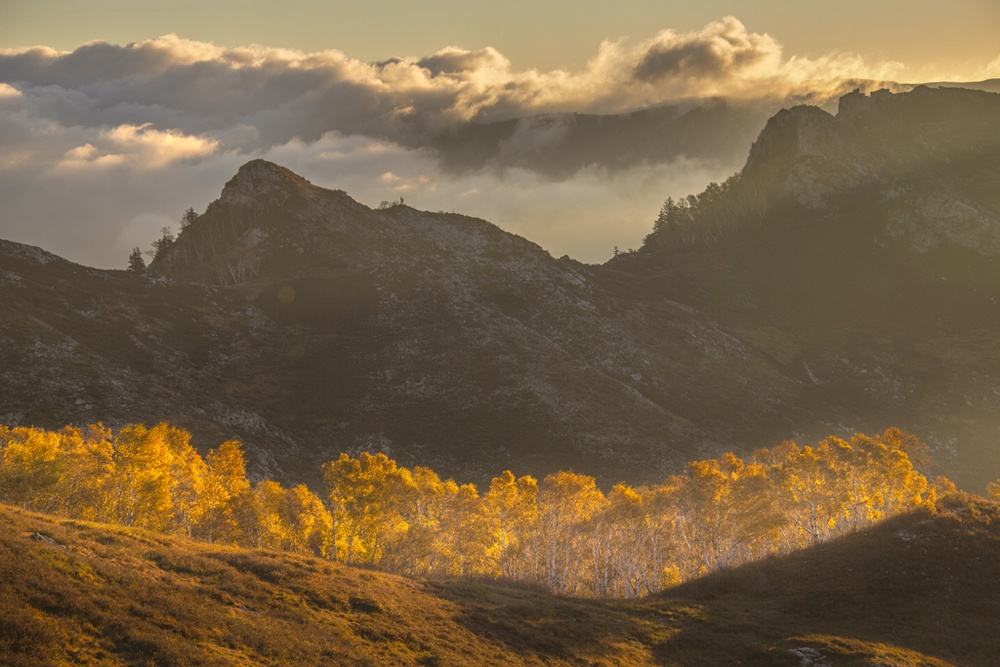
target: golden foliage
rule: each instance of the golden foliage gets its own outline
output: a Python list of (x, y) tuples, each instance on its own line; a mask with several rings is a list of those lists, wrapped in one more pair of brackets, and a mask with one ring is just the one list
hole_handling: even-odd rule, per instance
[(733, 454), (690, 463), (685, 473), (671, 477), (663, 485), (637, 489), (618, 483), (605, 496), (592, 477), (571, 472), (555, 472), (541, 481), (506, 471), (494, 479), (483, 497), (473, 485), (444, 480), (427, 467), (404, 468), (384, 454), (343, 455), (323, 467), (327, 491), (322, 499), (303, 485), (288, 489), (269, 479), (250, 485), (241, 444), (227, 441), (202, 458), (191, 445), (188, 432), (166, 424), (125, 426), (116, 435), (99, 424), (80, 429), (0, 428), (0, 501), (34, 510), (188, 536), (210, 542), (318, 555), (349, 564), (366, 564), (401, 573), (428, 576), (488, 576), (532, 583), (562, 594), (599, 597), (634, 597), (656, 592), (683, 580), (813, 544), (932, 502), (947, 480), (930, 485), (909, 457), (923, 457), (924, 446), (912, 435), (893, 428), (873, 438), (859, 433), (847, 441), (832, 436), (811, 447), (787, 442), (743, 460)]

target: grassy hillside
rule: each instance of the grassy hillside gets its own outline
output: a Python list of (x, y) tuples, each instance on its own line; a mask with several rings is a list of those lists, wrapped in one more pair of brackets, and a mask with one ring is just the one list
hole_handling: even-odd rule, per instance
[(223, 549), (137, 531), (58, 519), (0, 506), (0, 663), (11, 665), (101, 664), (150, 665), (720, 665), (996, 665), (1000, 622), (1000, 507), (988, 502), (951, 499), (941, 503), (937, 512), (906, 515), (869, 530), (785, 558), (777, 558), (693, 582), (640, 602), (597, 602), (555, 597), (535, 590), (474, 581), (427, 581), (397, 577), (293, 555)]

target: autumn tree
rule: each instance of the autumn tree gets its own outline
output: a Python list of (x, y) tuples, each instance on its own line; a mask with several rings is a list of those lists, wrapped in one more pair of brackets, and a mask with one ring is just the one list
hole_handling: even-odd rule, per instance
[(112, 513), (115, 523), (169, 532), (180, 530), (190, 532), (198, 517), (198, 498), (206, 471), (204, 462), (191, 447), (189, 434), (184, 430), (162, 423), (150, 428), (140, 425), (129, 425), (120, 430), (114, 442), (115, 477), (110, 489)]
[(110, 515), (110, 508), (107, 490), (113, 482), (115, 473), (113, 435), (111, 430), (99, 423), (80, 428), (66, 427), (59, 432), (62, 442), (61, 450), (67, 465), (59, 486), (60, 513), (70, 516), (92, 521), (107, 521)]
[(324, 466), (324, 478), (328, 486), (328, 496), (333, 521), (334, 539), (334, 557), (341, 562), (378, 564), (386, 554), (388, 548), (404, 536), (409, 527), (405, 517), (407, 505), (412, 504), (416, 489), (410, 471), (397, 466), (396, 462), (381, 453), (374, 455), (364, 452), (356, 459), (344, 454)]
[(483, 498), (484, 519), (491, 538), (488, 556), (493, 563), (493, 569), (499, 576), (512, 579), (524, 579), (533, 568), (532, 545), (538, 522), (538, 484), (536, 479), (530, 476), (516, 477), (508, 470), (492, 480), (488, 491)]
[(54, 513), (58, 511), (60, 502), (59, 492), (61, 484), (69, 470), (69, 462), (62, 452), (62, 438), (59, 433), (40, 429), (20, 427), (12, 429), (0, 428), (0, 445), (2, 449), (0, 461), (0, 498), (3, 502), (42, 512)]
[(593, 560), (580, 557), (587, 552), (584, 548), (591, 532), (593, 518), (603, 509), (605, 498), (597, 487), (594, 478), (570, 472), (559, 472), (547, 476), (540, 487), (538, 498), (539, 513), (537, 537), (537, 553), (541, 575), (545, 584), (554, 592), (571, 594), (588, 585), (588, 576), (593, 577)]
[(201, 509), (195, 535), (209, 542), (238, 543), (240, 538), (237, 511), (249, 494), (250, 484), (246, 477), (245, 461), (242, 446), (238, 441), (228, 441), (221, 444), (218, 448), (209, 450), (206, 459), (207, 468), (200, 498)]

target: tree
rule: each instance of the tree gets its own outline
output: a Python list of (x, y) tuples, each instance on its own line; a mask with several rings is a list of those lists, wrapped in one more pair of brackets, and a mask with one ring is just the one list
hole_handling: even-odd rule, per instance
[(203, 487), (207, 466), (190, 445), (190, 435), (187, 431), (162, 423), (150, 428), (139, 425), (127, 425), (120, 430), (114, 442), (114, 459), (115, 471), (113, 483), (109, 483), (111, 514), (115, 523), (165, 532), (181, 530), (190, 533), (198, 518), (198, 497)]
[(200, 538), (210, 542), (237, 543), (239, 539), (237, 509), (244, 498), (250, 491), (250, 485), (246, 477), (244, 456), (241, 444), (237, 441), (226, 441), (216, 449), (210, 450), (206, 458), (207, 472), (201, 496), (199, 500), (202, 506), (196, 532)]
[(199, 217), (193, 208), (188, 208), (181, 217), (180, 222), (181, 228), (182, 230), (186, 228), (195, 220)]
[(169, 226), (166, 226), (161, 229), (161, 237), (153, 242), (153, 258), (157, 259), (175, 243), (175, 237), (172, 230)]
[(593, 573), (592, 563), (586, 562), (585, 556), (591, 534), (592, 518), (604, 509), (606, 502), (593, 477), (570, 472), (557, 472), (546, 477), (539, 489), (538, 500), (539, 515), (538, 524), (538, 554), (545, 583), (552, 590), (561, 594), (572, 594), (580, 592), (588, 584), (587, 575)]
[(492, 480), (488, 491), (483, 498), (485, 521), (491, 536), (489, 554), (494, 565), (492, 569), (499, 576), (515, 579), (524, 578), (529, 570), (530, 546), (538, 521), (538, 484), (536, 479), (530, 476), (516, 477), (508, 470)]
[(36, 511), (51, 513), (59, 510), (59, 490), (67, 471), (67, 461), (62, 451), (62, 439), (58, 433), (27, 427), (0, 430), (0, 499), (5, 503), (16, 505)]
[(333, 557), (343, 562), (377, 565), (410, 528), (406, 517), (417, 493), (417, 488), (408, 469), (397, 466), (396, 462), (382, 453), (374, 455), (364, 452), (356, 459), (344, 454), (324, 466), (324, 477), (329, 489), (328, 496), (333, 521), (334, 539)]
[(128, 265), (128, 270), (132, 272), (141, 272), (146, 268), (146, 264), (143, 258), (142, 253), (138, 247), (135, 247), (129, 256)]

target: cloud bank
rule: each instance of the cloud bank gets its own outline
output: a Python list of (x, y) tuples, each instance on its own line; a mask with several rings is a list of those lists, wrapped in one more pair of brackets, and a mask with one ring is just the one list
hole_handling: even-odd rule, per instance
[(322, 186), (342, 188), (369, 205), (405, 192), (415, 206), (481, 215), (552, 250), (592, 262), (608, 258), (614, 246), (637, 246), (664, 197), (687, 194), (731, 173), (735, 165), (680, 162), (611, 172), (596, 164), (557, 182), (523, 170), (456, 175), (442, 171), (428, 146), (434, 137), (459, 125), (556, 112), (616, 113), (668, 103), (720, 97), (747, 102), (818, 101), (841, 90), (843, 78), (888, 79), (901, 67), (894, 63), (867, 64), (857, 55), (836, 53), (812, 59), (785, 55), (773, 36), (749, 32), (736, 18), (727, 17), (692, 32), (663, 31), (644, 41), (605, 40), (580, 72), (515, 70), (508, 59), (490, 46), (475, 50), (447, 47), (430, 56), (392, 58), (369, 64), (334, 50), (311, 53), (261, 46), (226, 48), (169, 35), (125, 45), (91, 42), (67, 53), (41, 46), (0, 52), (0, 195), (6, 203), (0, 215), (0, 236), (39, 245), (81, 263), (105, 267), (121, 267), (133, 245), (147, 246), (164, 224), (173, 224), (186, 207), (204, 208), (243, 161), (261, 156), (286, 165)]

